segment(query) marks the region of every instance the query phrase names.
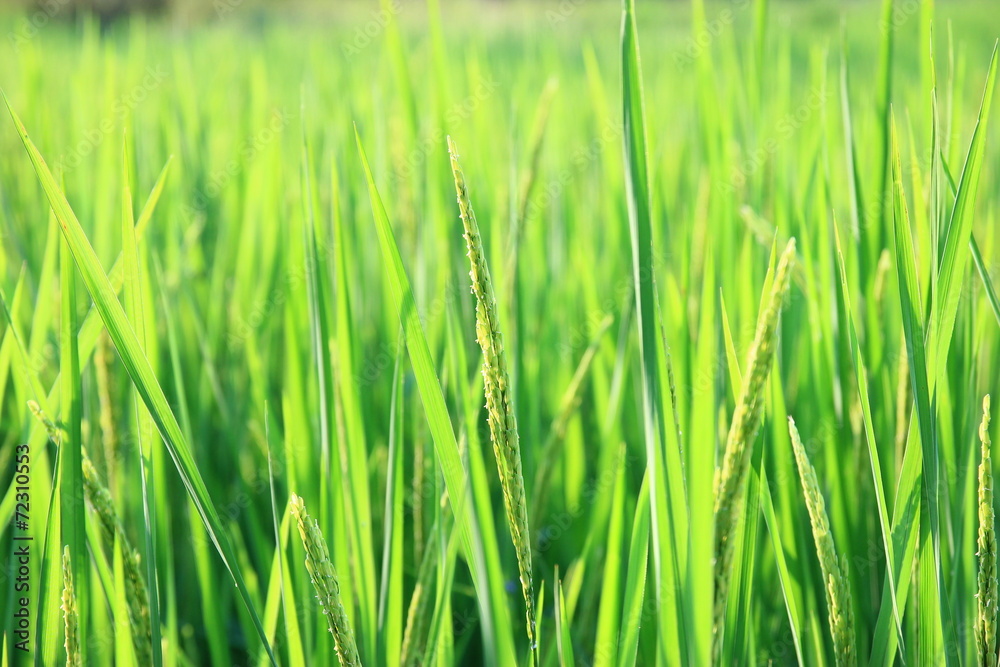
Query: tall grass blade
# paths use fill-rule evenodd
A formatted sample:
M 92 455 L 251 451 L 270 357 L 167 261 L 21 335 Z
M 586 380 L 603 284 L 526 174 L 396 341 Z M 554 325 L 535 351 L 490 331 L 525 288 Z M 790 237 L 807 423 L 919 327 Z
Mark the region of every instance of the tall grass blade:
M 184 436 L 148 361 L 145 356 L 108 279 L 81 226 L 40 154 L 30 140 L 22 123 L 5 97 L 5 102 L 42 186 L 56 215 L 63 233 L 86 285 L 127 371 L 161 434 L 183 481 L 215 546 L 227 567 L 273 664 L 277 665 L 258 615 L 248 594 L 242 572 L 236 561 L 235 554 Z

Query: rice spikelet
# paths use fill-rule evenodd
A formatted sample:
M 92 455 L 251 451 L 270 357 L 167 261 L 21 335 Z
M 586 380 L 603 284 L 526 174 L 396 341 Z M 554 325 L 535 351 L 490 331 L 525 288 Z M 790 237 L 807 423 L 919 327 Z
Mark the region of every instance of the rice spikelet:
M 152 638 L 148 591 L 142 571 L 140 553 L 133 548 L 117 515 L 111 495 L 102 482 L 93 463 L 84 450 L 82 464 L 84 496 L 97 516 L 107 548 L 112 549 L 116 538 L 122 546 L 124 571 L 127 585 L 126 598 L 129 608 L 130 624 L 135 652 L 139 664 L 152 664 Z M 62 430 L 52 422 L 35 401 L 28 401 L 28 407 L 46 430 L 49 438 L 54 444 L 59 445 L 63 436 Z
M 408 608 L 401 648 L 400 666 L 407 667 L 420 665 L 423 657 L 428 638 L 428 628 L 432 614 L 432 606 L 434 599 L 435 578 L 437 573 L 436 569 L 438 558 L 439 539 L 430 539 L 418 571 L 417 579 Z
M 834 647 L 837 667 L 854 667 L 857 663 L 853 612 L 848 573 L 847 560 L 838 558 L 830 528 L 824 500 L 816 478 L 815 471 L 810 462 L 793 419 L 789 416 L 789 431 L 812 529 L 815 544 L 825 584 L 830 626 Z
M 105 331 L 101 336 L 95 349 L 93 359 L 96 373 L 100 414 L 99 419 L 102 441 L 104 448 L 105 467 L 110 486 L 116 488 L 115 481 L 116 470 L 114 465 L 118 452 L 118 437 L 113 408 L 113 401 L 111 397 L 112 387 L 110 368 L 112 356 L 110 339 Z
M 27 404 L 34 417 L 40 422 L 45 429 L 49 439 L 54 445 L 58 446 L 62 440 L 62 436 L 59 429 L 48 417 L 37 402 L 33 400 L 28 400 Z
M 107 548 L 112 549 L 116 538 L 121 546 L 126 586 L 126 599 L 129 609 L 130 625 L 138 664 L 152 664 L 152 639 L 148 589 L 143 574 L 140 554 L 131 544 L 118 517 L 109 491 L 101 482 L 96 469 L 90 459 L 85 454 L 82 465 L 84 490 L 86 498 L 97 515 Z
M 897 373 L 896 412 L 896 425 L 895 442 L 897 466 L 901 466 L 909 427 L 911 403 L 911 392 L 909 376 L 909 361 L 905 346 L 905 337 L 901 336 L 903 342 L 900 347 L 899 362 Z
M 717 662 L 720 650 L 734 545 L 734 532 L 742 510 L 743 496 L 751 458 L 752 444 L 760 424 L 765 392 L 765 384 L 771 368 L 774 353 L 777 326 L 782 305 L 789 288 L 795 254 L 795 238 L 788 241 L 777 267 L 768 303 L 764 311 L 759 314 L 755 337 L 750 350 L 747 370 L 728 434 L 721 468 L 716 470 L 715 485 L 715 518 L 713 638 L 713 662 Z
M 448 143 L 461 218 L 465 228 L 465 238 L 471 266 L 470 276 L 476 301 L 477 338 L 484 355 L 483 373 L 488 421 L 502 489 L 507 519 L 517 556 L 521 586 L 526 608 L 527 632 L 532 651 L 536 650 L 535 633 L 535 617 L 532 576 L 532 563 L 525 487 L 523 478 L 517 426 L 514 412 L 502 335 L 500 331 L 497 304 L 484 253 L 478 225 L 469 197 L 464 175 L 458 162 L 457 148 L 449 136 Z
M 62 603 L 61 607 L 64 619 L 65 633 L 66 667 L 80 667 L 82 662 L 79 639 L 79 615 L 73 581 L 69 547 L 64 547 L 62 560 L 63 582 Z
M 977 552 L 979 565 L 977 602 L 978 606 L 975 629 L 977 651 L 980 665 L 993 667 L 997 664 L 996 645 L 996 624 L 998 597 L 997 584 L 995 523 L 994 523 L 992 466 L 990 452 L 991 442 L 988 431 L 990 420 L 990 398 L 987 394 L 983 400 L 983 416 L 979 431 L 982 448 L 982 458 L 979 468 L 978 510 L 979 522 L 977 545 Z
M 290 497 L 290 509 L 297 522 L 298 528 L 306 553 L 305 563 L 322 610 L 327 619 L 329 628 L 334 638 L 335 647 L 340 663 L 344 667 L 361 666 L 354 635 L 341 600 L 339 583 L 322 533 L 316 521 L 309 515 L 301 498 L 294 494 Z

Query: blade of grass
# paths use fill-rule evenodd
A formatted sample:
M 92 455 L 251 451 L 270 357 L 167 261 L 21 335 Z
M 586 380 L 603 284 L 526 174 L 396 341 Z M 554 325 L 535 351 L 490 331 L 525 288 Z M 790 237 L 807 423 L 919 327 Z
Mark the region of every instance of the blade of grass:
M 133 397 L 136 433 L 138 438 L 139 465 L 145 532 L 145 564 L 149 595 L 152 662 L 154 667 L 162 667 L 163 661 L 160 623 L 157 557 L 155 539 L 157 534 L 156 517 L 155 485 L 152 471 L 154 451 L 152 419 L 137 393 Z M 123 281 L 126 316 L 135 333 L 140 352 L 145 355 L 148 344 L 141 288 L 141 268 L 133 218 L 132 194 L 129 179 L 129 167 L 127 143 L 123 147 L 122 231 Z
M 626 188 L 642 379 L 642 417 L 648 468 L 651 509 L 651 527 L 659 628 L 657 636 L 662 658 L 670 662 L 703 662 L 708 656 L 691 655 L 690 651 L 698 652 L 699 646 L 688 641 L 695 636 L 691 624 L 691 604 L 686 595 L 670 595 L 668 591 L 683 591 L 684 574 L 678 561 L 681 557 L 678 535 L 687 535 L 688 509 L 684 500 L 682 471 L 667 461 L 679 461 L 678 452 L 665 453 L 666 443 L 663 415 L 659 414 L 661 404 L 661 380 L 657 352 L 662 343 L 656 318 L 655 267 L 653 261 L 653 245 L 644 102 L 634 0 L 623 0 L 621 37 L 623 117 L 624 123 L 623 140 Z M 668 495 L 668 487 L 675 492 Z
M 930 526 L 922 526 L 921 533 L 925 528 L 932 543 L 933 563 L 922 563 L 922 571 L 937 573 L 934 579 L 922 581 L 921 590 L 922 598 L 920 620 L 920 648 L 922 661 L 944 659 L 943 648 L 937 643 L 941 632 L 941 602 L 947 599 L 939 582 L 941 571 L 939 520 L 939 462 L 928 381 L 928 366 L 926 362 L 924 329 L 920 296 L 918 290 L 913 245 L 906 205 L 894 120 L 892 126 L 893 225 L 895 262 L 898 276 L 903 323 L 920 441 L 923 452 L 923 492 L 928 504 L 927 509 Z M 935 590 L 928 590 L 926 583 L 936 583 Z
M 839 269 L 839 274 L 843 290 L 844 305 L 850 346 L 862 411 L 866 439 L 880 525 L 885 563 L 890 564 L 895 563 L 891 538 L 891 529 L 875 432 L 868 387 L 868 376 L 863 354 L 858 337 L 851 302 L 846 267 L 838 229 L 834 218 L 834 233 Z M 897 604 L 897 589 L 891 565 L 886 570 L 894 622 L 896 627 L 900 648 L 904 645 L 903 641 L 902 624 Z
M 69 551 L 71 577 L 76 584 L 78 600 L 83 604 L 89 603 L 87 569 L 84 499 L 82 469 L 82 393 L 79 355 L 77 345 L 77 330 L 78 322 L 76 306 L 75 267 L 68 247 L 63 242 L 60 247 L 61 298 L 62 302 L 61 335 L 61 369 L 63 440 L 59 448 L 60 464 L 60 490 L 62 541 Z M 86 655 L 87 615 L 80 615 L 79 634 L 81 654 Z
M 405 333 L 406 345 L 445 482 L 457 527 L 461 534 L 464 553 L 470 564 L 483 618 L 482 624 L 488 646 L 487 655 L 492 655 L 503 665 L 514 659 L 513 639 L 508 611 L 501 603 L 503 582 L 502 574 L 488 572 L 484 564 L 491 558 L 482 549 L 488 548 L 495 553 L 497 549 L 494 536 L 478 535 L 474 517 L 466 511 L 469 498 L 466 492 L 465 470 L 434 365 L 409 283 L 388 217 L 375 184 L 359 135 L 355 129 L 356 141 L 367 184 L 386 277 L 394 304 Z
M 215 546 L 229 571 L 273 664 L 277 665 L 266 638 L 260 619 L 248 594 L 242 573 L 236 561 L 235 554 L 184 436 L 148 361 L 145 356 L 109 281 L 81 226 L 39 152 L 29 138 L 22 123 L 4 95 L 4 100 L 56 216 L 89 292 L 94 301 L 127 371 L 160 431 L 180 475 Z

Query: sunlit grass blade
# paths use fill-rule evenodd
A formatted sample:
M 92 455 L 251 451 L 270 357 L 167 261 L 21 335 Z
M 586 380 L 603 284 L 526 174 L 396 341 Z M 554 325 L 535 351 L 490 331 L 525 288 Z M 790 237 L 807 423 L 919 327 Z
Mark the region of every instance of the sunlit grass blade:
M 567 612 L 562 583 L 559 577 L 559 571 L 557 567 L 553 598 L 555 605 L 555 628 L 560 666 L 567 667 L 577 664 L 575 660 L 570 632 L 570 619 Z
M 60 243 L 60 259 L 62 314 L 60 330 L 61 334 L 61 412 L 64 438 L 59 447 L 60 465 L 60 490 L 62 542 L 67 547 L 72 579 L 76 582 L 77 596 L 85 604 L 89 601 L 88 594 L 87 562 L 82 469 L 82 394 L 79 352 L 77 346 L 77 330 L 78 324 L 75 281 L 76 271 L 68 246 Z M 86 654 L 87 626 L 83 616 L 78 623 L 78 647 L 82 656 Z
M 149 595 L 149 607 L 150 647 L 153 667 L 161 667 L 163 663 L 160 624 L 157 556 L 155 540 L 157 534 L 156 517 L 155 485 L 152 470 L 155 452 L 153 423 L 149 413 L 136 392 L 133 399 L 135 418 L 135 429 L 138 439 L 139 468 L 143 510 L 145 546 L 145 566 Z M 145 355 L 148 345 L 143 297 L 141 286 L 145 267 L 141 262 L 137 242 L 133 217 L 132 191 L 129 179 L 129 163 L 127 143 L 123 146 L 122 191 L 122 233 L 123 285 L 126 316 L 136 336 L 140 352 Z
M 649 544 L 650 512 L 648 478 L 648 469 L 637 497 L 630 540 L 629 551 L 618 644 L 618 667 L 632 667 L 637 664 L 637 657 L 640 627 L 646 591 Z
M 507 608 L 501 604 L 504 579 L 501 574 L 488 572 L 485 565 L 491 558 L 483 552 L 484 546 L 496 554 L 496 543 L 493 537 L 483 534 L 477 540 L 474 526 L 475 516 L 466 509 L 470 498 L 466 491 L 465 470 L 430 351 L 416 308 L 409 280 L 404 269 L 393 232 L 361 143 L 360 137 L 356 132 L 356 139 L 366 179 L 387 282 L 404 332 L 407 349 L 448 493 L 456 524 L 462 536 L 463 549 L 471 567 L 483 617 L 482 623 L 488 644 L 495 642 L 496 659 L 502 664 L 514 659 L 513 639 Z
M 616 620 L 621 612 L 621 573 L 623 569 L 622 554 L 624 543 L 624 507 L 625 503 L 626 471 L 625 461 L 626 449 L 623 443 L 619 450 L 614 486 L 612 491 L 611 512 L 607 537 L 607 553 L 601 587 L 596 634 L 594 648 L 594 667 L 609 667 L 617 663 L 618 651 Z M 540 601 L 539 608 L 543 608 Z
M 81 226 L 40 154 L 30 140 L 22 123 L 5 97 L 8 109 L 58 221 L 88 290 L 96 305 L 126 369 L 162 435 L 179 473 L 211 538 L 231 575 L 262 642 L 275 663 L 259 617 L 247 592 L 243 576 L 228 538 L 182 432 L 148 361 L 145 356 L 108 279 Z
M 920 618 L 920 647 L 922 660 L 936 660 L 943 648 L 937 644 L 941 631 L 941 604 L 947 604 L 947 598 L 940 583 L 941 574 L 939 502 L 941 492 L 939 480 L 939 459 L 928 380 L 928 367 L 925 350 L 924 326 L 916 273 L 913 244 L 901 173 L 897 136 L 894 121 L 892 127 L 892 165 L 894 252 L 899 285 L 902 314 L 919 437 L 923 454 L 923 487 L 930 526 L 922 525 L 922 530 L 928 529 L 934 559 L 929 563 L 922 559 L 922 569 L 936 573 L 930 582 L 938 582 L 930 592 L 927 585 L 920 586 L 924 601 Z M 931 603 L 931 608 L 926 607 L 927 600 Z
M 379 601 L 379 634 L 382 644 L 380 652 L 388 663 L 401 664 L 401 649 L 403 633 L 403 577 L 404 551 L 404 474 L 403 437 L 404 421 L 401 370 L 401 350 L 398 350 L 394 364 L 390 413 L 389 439 L 384 516 L 384 540 Z
M 945 243 L 938 273 L 931 319 L 930 319 L 928 367 L 933 376 L 929 380 L 932 390 L 944 370 L 951 344 L 969 256 L 966 252 L 967 246 L 973 241 L 972 230 L 981 172 L 983 166 L 990 109 L 996 80 L 999 42 L 994 47 L 978 117 L 966 160 L 958 185 L 956 197 L 945 232 Z
M 661 377 L 658 351 L 661 345 L 653 254 L 653 242 L 644 99 L 634 0 L 623 0 L 621 38 L 623 134 L 626 192 L 632 255 L 632 272 L 639 340 L 642 387 L 642 417 L 649 478 L 650 522 L 655 579 L 658 583 L 654 591 L 658 613 L 658 639 L 660 658 L 670 662 L 703 661 L 708 657 L 689 654 L 699 650 L 699 645 L 688 641 L 693 638 L 692 601 L 685 595 L 666 595 L 663 591 L 682 591 L 685 577 L 681 561 L 688 554 L 679 546 L 687 534 L 688 510 L 683 492 L 683 473 L 680 467 L 679 452 L 667 450 L 664 415 L 660 414 L 663 381 Z
M 860 399 L 866 439 L 880 525 L 885 562 L 889 565 L 886 570 L 894 621 L 901 647 L 903 643 L 902 623 L 897 604 L 897 588 L 891 564 L 895 562 L 892 546 L 891 529 L 878 448 L 876 441 L 868 384 L 868 374 L 857 333 L 851 301 L 846 267 L 840 241 L 839 231 L 834 220 L 834 234 L 847 323 L 847 329 L 857 385 Z
M 983 284 L 988 302 L 999 325 L 1000 325 L 1000 301 L 994 287 L 974 234 L 970 234 L 970 249 L 974 262 Z

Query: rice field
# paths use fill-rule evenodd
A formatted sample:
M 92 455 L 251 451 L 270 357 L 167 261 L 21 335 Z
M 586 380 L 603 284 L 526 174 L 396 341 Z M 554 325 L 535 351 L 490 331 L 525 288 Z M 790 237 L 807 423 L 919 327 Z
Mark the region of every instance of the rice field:
M 129 17 L 105 25 L 58 2 L 1 14 L 0 223 L 0 614 L 3 665 L 536 665 L 997 665 L 997 560 L 990 396 L 1000 390 L 1000 154 L 993 103 L 1000 16 L 987 0 L 591 2 L 352 2 L 332 7 L 217 0 L 196 17 Z

